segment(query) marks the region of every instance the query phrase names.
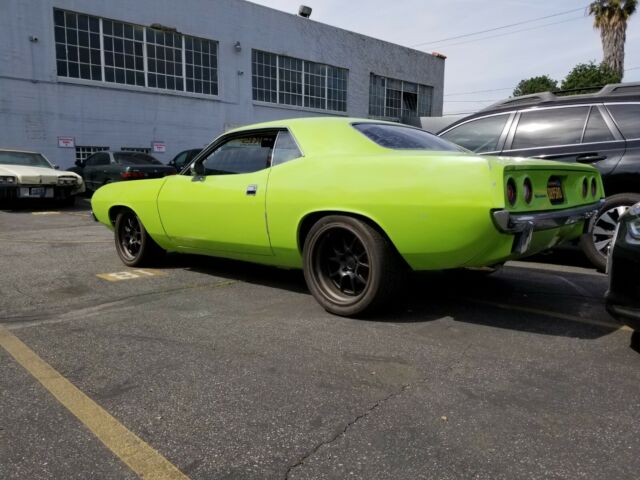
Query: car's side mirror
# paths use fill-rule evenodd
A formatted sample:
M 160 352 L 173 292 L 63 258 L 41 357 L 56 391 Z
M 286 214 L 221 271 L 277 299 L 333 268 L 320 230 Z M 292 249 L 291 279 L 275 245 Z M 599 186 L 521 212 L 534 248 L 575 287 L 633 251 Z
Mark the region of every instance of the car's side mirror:
M 60 168 L 60 166 L 56 164 L 54 164 L 53 167 L 54 169 L 59 170 Z
M 192 164 L 190 170 L 192 175 L 202 176 L 205 172 L 205 168 L 203 162 L 194 162 L 196 163 Z

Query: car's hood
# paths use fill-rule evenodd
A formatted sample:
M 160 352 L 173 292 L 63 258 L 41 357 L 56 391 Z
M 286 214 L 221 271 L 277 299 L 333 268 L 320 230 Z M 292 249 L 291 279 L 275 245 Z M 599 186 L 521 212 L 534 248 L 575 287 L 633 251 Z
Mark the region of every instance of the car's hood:
M 17 183 L 30 184 L 57 184 L 59 177 L 74 177 L 78 183 L 82 183 L 82 180 L 80 176 L 73 172 L 65 171 L 59 171 L 52 168 L 39 167 L 16 165 L 0 165 L 0 176 L 15 176 L 17 179 Z

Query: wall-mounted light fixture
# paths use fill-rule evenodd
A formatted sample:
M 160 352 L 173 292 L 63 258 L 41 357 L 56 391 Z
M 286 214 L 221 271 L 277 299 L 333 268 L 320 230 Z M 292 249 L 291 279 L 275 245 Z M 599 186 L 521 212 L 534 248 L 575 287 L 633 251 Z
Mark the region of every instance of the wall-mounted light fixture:
M 33 43 L 37 43 L 39 40 L 40 39 L 36 36 L 33 35 L 29 36 L 29 41 Z
M 234 45 L 235 50 L 238 52 L 240 52 L 242 50 L 242 46 L 240 41 L 236 41 L 236 43 Z
M 305 18 L 309 18 L 312 12 L 312 8 L 308 6 L 304 5 L 300 5 L 298 12 L 298 15 L 303 17 Z

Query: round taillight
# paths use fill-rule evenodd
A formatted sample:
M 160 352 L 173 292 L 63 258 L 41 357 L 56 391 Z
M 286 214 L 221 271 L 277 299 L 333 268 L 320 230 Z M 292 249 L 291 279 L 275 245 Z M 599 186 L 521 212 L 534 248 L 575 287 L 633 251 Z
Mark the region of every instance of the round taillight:
M 525 178 L 525 179 L 523 183 L 523 193 L 524 199 L 527 204 L 530 204 L 533 198 L 533 189 L 531 180 L 529 178 Z
M 588 194 L 589 188 L 589 184 L 587 178 L 585 178 L 583 179 L 582 188 L 582 194 L 583 198 L 586 198 Z
M 511 178 L 509 178 L 507 182 L 506 188 L 507 190 L 507 199 L 509 203 L 511 206 L 515 205 L 517 198 L 517 189 L 515 181 Z
M 595 178 L 592 178 L 591 183 L 591 193 L 593 197 L 595 197 L 597 193 L 597 183 Z

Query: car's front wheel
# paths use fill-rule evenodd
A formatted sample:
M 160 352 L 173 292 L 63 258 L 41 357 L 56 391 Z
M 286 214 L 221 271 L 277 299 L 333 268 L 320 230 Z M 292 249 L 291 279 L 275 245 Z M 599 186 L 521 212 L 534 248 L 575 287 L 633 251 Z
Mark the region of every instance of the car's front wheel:
M 344 216 L 328 216 L 322 218 L 311 228 L 304 245 L 304 276 L 309 289 L 315 298 L 327 312 L 343 316 L 354 316 L 372 312 L 381 307 L 392 297 L 400 282 L 401 263 L 392 245 L 383 235 L 370 225 L 358 219 Z
M 131 267 L 138 266 L 148 266 L 157 261 L 164 252 L 148 234 L 139 218 L 133 211 L 127 209 L 118 213 L 115 224 L 115 241 L 117 253 L 124 264 Z
M 640 194 L 628 193 L 611 196 L 607 198 L 603 206 L 597 214 L 591 221 L 588 232 L 581 237 L 580 244 L 581 248 L 587 257 L 598 270 L 605 271 L 609 251 L 612 246 L 612 242 L 618 220 L 627 209 L 640 201 Z

